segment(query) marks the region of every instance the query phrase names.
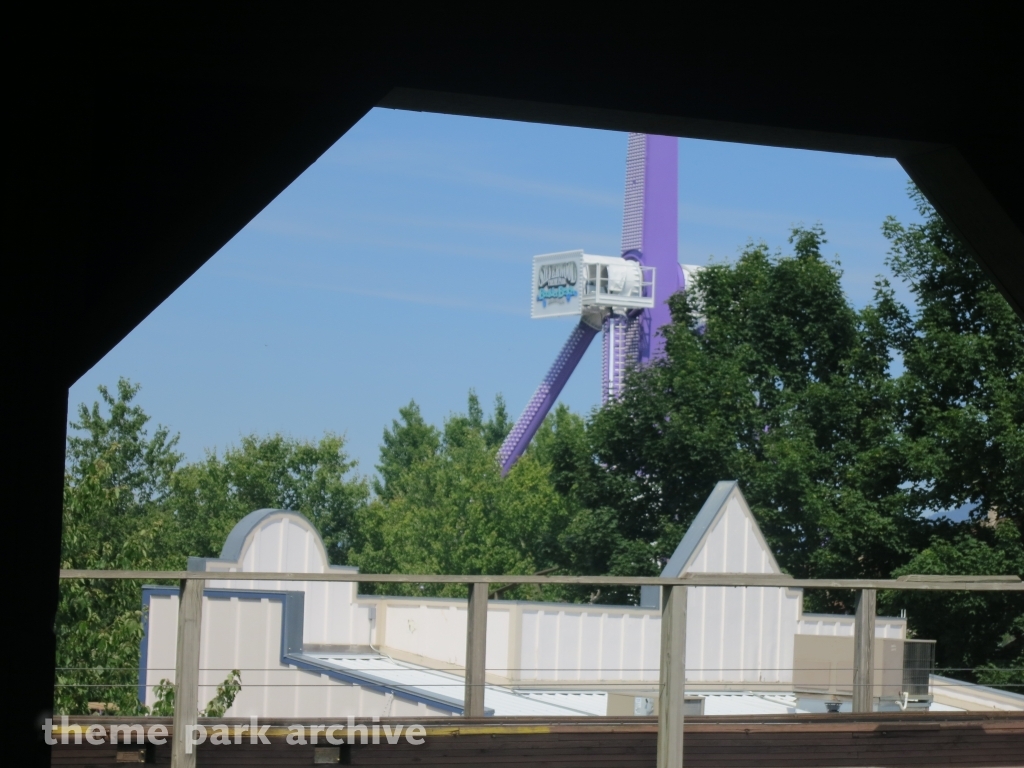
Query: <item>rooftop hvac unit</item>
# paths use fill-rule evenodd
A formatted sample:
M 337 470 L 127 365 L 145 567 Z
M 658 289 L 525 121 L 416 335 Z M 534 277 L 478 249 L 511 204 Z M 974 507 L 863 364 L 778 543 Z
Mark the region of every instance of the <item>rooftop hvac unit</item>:
M 929 677 L 934 672 L 936 640 L 925 640 L 909 639 L 904 641 L 903 680 L 903 691 L 910 696 L 925 696 L 929 694 Z

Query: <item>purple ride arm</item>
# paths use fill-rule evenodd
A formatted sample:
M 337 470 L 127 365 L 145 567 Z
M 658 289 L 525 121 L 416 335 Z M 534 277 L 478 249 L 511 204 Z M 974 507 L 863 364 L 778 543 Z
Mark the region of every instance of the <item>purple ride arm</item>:
M 602 405 L 620 396 L 627 371 L 631 368 L 648 364 L 664 356 L 664 343 L 660 330 L 672 321 L 667 301 L 672 294 L 684 288 L 681 268 L 678 263 L 678 140 L 673 137 L 632 133 L 628 139 L 621 253 L 624 257 L 638 259 L 643 265 L 655 268 L 655 306 L 627 319 L 619 315 L 605 320 L 603 347 Z
M 502 476 L 506 475 L 517 460 L 524 452 L 558 397 L 561 391 L 599 330 L 581 320 L 572 332 L 552 366 L 500 448 L 498 455 Z
M 667 301 L 673 294 L 684 288 L 678 257 L 678 138 L 648 134 L 637 140 L 631 134 L 627 164 L 627 207 L 624 218 L 622 247 L 624 256 L 630 249 L 639 249 L 641 264 L 656 268 L 655 306 L 643 311 L 645 322 L 641 323 L 645 338 L 640 341 L 637 364 L 646 365 L 664 357 L 664 340 L 660 330 L 671 323 L 671 314 Z M 629 193 L 638 185 L 642 190 L 642 199 L 634 203 Z M 630 210 L 629 202 L 642 208 L 641 219 L 637 227 L 635 211 Z
M 664 340 L 658 331 L 672 320 L 666 300 L 675 292 L 684 288 L 677 250 L 678 224 L 678 140 L 674 137 L 630 133 L 628 141 L 624 216 L 623 221 L 622 255 L 635 254 L 643 265 L 656 268 L 655 307 L 645 310 L 633 321 L 611 320 L 606 326 L 602 388 L 602 401 L 606 403 L 620 394 L 625 372 L 630 366 L 647 364 L 664 356 Z M 582 321 L 573 332 L 561 353 L 502 446 L 498 454 L 502 475 L 506 474 L 525 450 L 597 331 Z M 617 334 L 609 333 L 609 324 L 617 326 Z

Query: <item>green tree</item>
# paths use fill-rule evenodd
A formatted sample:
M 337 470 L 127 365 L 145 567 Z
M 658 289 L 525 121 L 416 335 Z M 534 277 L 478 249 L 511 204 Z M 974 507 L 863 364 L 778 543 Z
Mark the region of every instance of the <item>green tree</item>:
M 1019 593 L 995 592 L 949 593 L 892 592 L 883 594 L 880 606 L 891 611 L 907 609 L 911 627 L 918 636 L 937 640 L 936 651 L 938 668 L 953 677 L 1014 688 L 1024 688 L 1024 599 Z M 894 576 L 909 574 L 952 575 L 1024 575 L 1024 549 L 1019 531 L 1012 521 L 1004 520 L 994 524 L 988 523 L 967 526 L 951 538 L 935 537 L 929 545 L 905 565 L 895 571 Z
M 769 540 L 785 568 L 796 575 L 815 577 L 887 574 L 928 542 L 928 534 L 902 488 L 904 455 L 894 413 L 895 388 L 889 369 L 887 330 L 876 309 L 855 312 L 841 290 L 839 267 L 823 257 L 824 234 L 820 228 L 793 230 L 793 255 L 771 254 L 763 244 L 750 244 L 734 264 L 715 264 L 700 274 L 698 290 L 672 297 L 673 323 L 666 331 L 666 360 L 630 374 L 621 398 L 593 415 L 582 438 L 577 428 L 553 454 L 559 489 L 569 492 L 588 513 L 575 520 L 581 545 L 590 542 L 589 566 L 617 574 L 656 575 L 718 480 L 738 478 Z M 844 607 L 847 595 L 819 595 L 811 599 Z
M 913 293 L 916 306 L 911 310 L 897 303 L 886 285 L 880 290 L 879 315 L 905 368 L 898 380 L 897 429 L 905 436 L 907 477 L 914 508 L 930 514 L 968 508 L 971 519 L 960 525 L 944 525 L 926 548 L 894 573 L 963 574 L 999 574 L 1024 576 L 1024 552 L 1020 532 L 1024 518 L 1024 325 L 966 250 L 917 191 L 911 189 L 923 221 L 907 227 L 889 218 L 882 229 L 891 242 L 889 264 L 897 278 L 905 282 Z M 1024 686 L 1024 598 L 989 594 L 955 594 L 936 596 L 901 594 L 887 596 L 888 606 L 908 609 L 912 627 L 923 636 L 938 639 L 937 657 L 939 665 L 959 671 L 955 675 L 1001 685 Z M 1007 673 L 994 668 L 1010 666 L 1018 671 Z
M 913 313 L 893 301 L 886 302 L 884 315 L 896 349 L 902 356 L 905 372 L 900 378 L 901 408 L 904 418 L 901 428 L 913 443 L 910 471 L 917 506 L 935 511 L 970 505 L 975 520 L 993 515 L 1014 520 L 1018 527 L 1024 525 L 1024 353 L 1024 321 L 1016 315 L 965 248 L 916 190 L 911 190 L 924 222 L 905 227 L 890 217 L 882 229 L 892 245 L 888 262 L 897 278 L 907 283 L 914 295 L 917 307 Z
M 453 414 L 439 431 L 427 428 L 413 405 L 400 411 L 403 421 L 385 432 L 381 455 L 384 493 L 359 512 L 359 543 L 350 560 L 365 572 L 388 573 L 523 574 L 549 567 L 565 515 L 565 504 L 551 483 L 547 467 L 528 453 L 503 480 L 496 459 L 497 448 L 509 428 L 502 401 L 497 399 L 493 415 L 486 421 L 477 397 L 471 391 L 466 414 Z M 461 585 L 421 589 L 387 585 L 387 591 L 455 595 L 466 593 Z M 507 590 L 505 596 L 530 592 Z
M 99 389 L 102 401 L 89 408 L 80 405 L 68 442 L 64 489 L 62 567 L 82 569 L 157 569 L 181 565 L 167 545 L 172 521 L 167 511 L 171 480 L 181 457 L 174 450 L 176 439 L 162 426 L 150 437 L 146 428 L 149 418 L 133 401 L 140 387 L 121 378 L 114 394 L 105 387 Z M 141 638 L 141 586 L 134 581 L 62 580 L 55 626 L 57 641 L 55 712 L 87 713 L 89 702 L 100 702 L 126 714 L 139 711 L 136 691 L 139 645 Z
M 374 492 L 381 500 L 390 500 L 401 493 L 401 478 L 412 466 L 435 455 L 440 447 L 440 432 L 433 426 L 426 423 L 415 401 L 410 401 L 409 405 L 399 409 L 400 420 L 393 420 L 391 429 L 385 429 L 380 450 L 380 462 L 376 467 L 380 476 L 373 481 Z
M 344 437 L 328 434 L 316 442 L 291 439 L 278 434 L 265 437 L 254 435 L 243 437 L 239 446 L 226 449 L 222 457 L 212 450 L 203 461 L 183 466 L 174 474 L 172 499 L 178 536 L 177 548 L 184 555 L 217 556 L 229 532 L 238 521 L 252 511 L 263 508 L 288 509 L 302 513 L 318 528 L 333 563 L 347 563 L 356 513 L 369 499 L 369 484 L 364 478 L 354 475 L 355 464 L 344 451 Z
M 226 712 L 233 704 L 242 687 L 241 671 L 236 669 L 230 671 L 223 682 L 218 685 L 214 696 L 206 706 L 198 712 L 200 717 L 218 718 L 223 717 Z M 154 688 L 155 700 L 150 712 L 151 715 L 169 717 L 174 715 L 175 685 L 164 677 Z
M 590 438 L 586 420 L 560 402 L 543 422 L 525 456 L 547 468 L 550 480 L 565 504 L 564 522 L 550 551 L 549 559 L 565 573 L 582 575 L 595 574 L 629 575 L 644 572 L 633 564 L 637 561 L 653 557 L 650 544 L 627 539 L 619 532 L 617 511 L 601 495 L 601 482 L 608 477 L 581 470 L 594 468 L 587 463 L 592 460 Z M 632 590 L 566 586 L 552 592 L 562 599 L 584 602 L 628 602 L 633 595 Z M 593 508 L 586 506 L 586 501 L 594 504 Z
M 146 427 L 150 418 L 139 405 L 132 405 L 141 387 L 121 377 L 113 394 L 102 384 L 98 389 L 102 402 L 97 401 L 89 408 L 82 404 L 78 407 L 78 421 L 70 424 L 72 430 L 67 439 L 67 463 L 72 479 L 99 460 L 106 464 L 104 486 L 118 491 L 114 505 L 109 511 L 113 518 L 120 518 L 130 525 L 158 508 L 168 495 L 171 480 L 183 457 L 174 450 L 179 438 L 171 435 L 168 429 L 160 424 L 151 438 Z

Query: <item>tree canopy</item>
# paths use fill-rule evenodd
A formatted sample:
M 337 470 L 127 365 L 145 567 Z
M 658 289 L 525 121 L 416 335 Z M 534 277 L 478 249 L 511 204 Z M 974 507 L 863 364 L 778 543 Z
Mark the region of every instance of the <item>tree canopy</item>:
M 735 263 L 713 264 L 700 274 L 697 290 L 672 298 L 673 324 L 666 332 L 666 360 L 631 374 L 620 399 L 594 414 L 586 426 L 587 437 L 558 450 L 563 490 L 591 509 L 611 508 L 620 539 L 605 567 L 625 573 L 654 574 L 668 558 L 718 479 L 738 479 L 771 545 L 791 574 L 807 577 L 856 577 L 887 574 L 928 541 L 928 528 L 902 486 L 905 460 L 896 414 L 897 388 L 890 371 L 885 328 L 873 306 L 857 313 L 841 291 L 839 268 L 823 257 L 824 233 L 818 228 L 793 230 L 791 255 L 772 254 L 764 244 L 750 244 Z
M 377 497 L 362 509 L 358 518 L 358 542 L 350 561 L 370 573 L 405 573 L 525 574 L 550 566 L 558 548 L 558 532 L 567 519 L 567 506 L 550 482 L 548 467 L 529 452 L 504 479 L 496 461 L 497 450 L 511 426 L 499 395 L 492 414 L 486 421 L 477 396 L 470 391 L 466 413 L 450 415 L 440 430 L 425 425 L 414 401 L 400 411 L 400 418 L 384 433 L 379 470 L 382 479 L 376 484 Z M 434 594 L 464 594 L 464 586 L 454 585 L 423 589 L 388 584 L 388 591 L 424 591 Z M 517 592 L 506 591 L 505 596 L 529 593 L 521 587 Z
M 354 475 L 355 463 L 349 459 L 344 449 L 344 437 L 328 433 L 316 442 L 290 439 L 278 434 L 264 437 L 249 435 L 242 438 L 239 446 L 226 448 L 222 457 L 212 450 L 203 461 L 180 466 L 172 477 L 170 499 L 175 532 L 179 539 L 175 547 L 182 555 L 217 557 L 229 532 L 238 521 L 251 511 L 264 508 L 288 509 L 301 512 L 319 529 L 332 563 L 347 563 L 356 512 L 364 505 L 370 494 L 368 480 Z

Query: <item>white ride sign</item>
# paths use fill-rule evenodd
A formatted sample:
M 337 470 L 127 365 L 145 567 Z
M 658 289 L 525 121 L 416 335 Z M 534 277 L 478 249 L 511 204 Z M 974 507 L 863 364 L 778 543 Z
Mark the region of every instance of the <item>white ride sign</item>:
M 654 267 L 643 267 L 639 262 L 626 258 L 589 255 L 580 250 L 534 256 L 531 316 L 537 318 L 568 316 L 581 316 L 585 310 L 605 310 L 622 313 L 630 309 L 652 307 L 654 303 Z

